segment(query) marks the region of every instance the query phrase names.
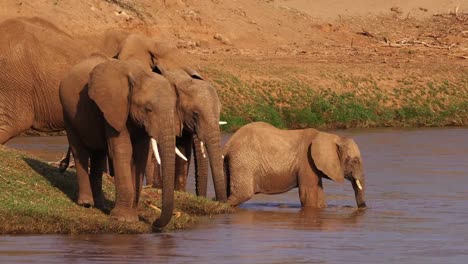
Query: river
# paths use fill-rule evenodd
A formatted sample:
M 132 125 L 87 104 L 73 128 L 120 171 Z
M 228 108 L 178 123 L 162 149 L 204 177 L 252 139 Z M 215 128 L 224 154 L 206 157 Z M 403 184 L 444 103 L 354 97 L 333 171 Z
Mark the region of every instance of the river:
M 301 210 L 297 188 L 285 194 L 270 196 L 258 195 L 240 207 L 234 214 L 205 218 L 191 229 L 171 233 L 136 235 L 48 235 L 0 236 L 0 263 L 127 263 L 131 262 L 196 263 L 407 263 L 467 263 L 468 254 L 468 128 L 432 128 L 427 129 L 375 129 L 341 130 L 332 132 L 353 137 L 361 148 L 366 177 L 368 210 L 356 210 L 352 186 L 347 182 L 342 184 L 326 181 L 324 186 L 329 207 L 321 210 Z M 14 138 L 7 145 L 33 154 L 49 161 L 56 161 L 62 156 L 66 148 L 66 139 L 62 137 Z M 224 141 L 230 136 L 225 134 Z

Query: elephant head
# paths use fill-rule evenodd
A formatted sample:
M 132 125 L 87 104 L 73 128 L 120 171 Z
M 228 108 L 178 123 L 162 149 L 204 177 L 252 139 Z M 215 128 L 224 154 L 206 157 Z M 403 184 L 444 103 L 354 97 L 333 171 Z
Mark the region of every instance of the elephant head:
M 204 150 L 206 146 L 207 156 L 209 160 L 213 177 L 213 181 L 215 189 L 216 197 L 217 201 L 226 201 L 227 197 L 223 167 L 223 163 L 220 139 L 220 131 L 219 124 L 221 105 L 215 88 L 208 82 L 202 79 L 200 75 L 193 70 L 183 69 L 175 69 L 169 71 L 162 67 L 163 74 L 167 77 L 169 81 L 175 85 L 179 95 L 179 114 L 181 118 L 181 122 L 186 130 L 194 134 L 200 145 L 194 148 L 200 148 L 205 157 Z M 197 171 L 198 175 L 197 193 L 206 197 L 206 189 L 208 170 L 204 171 Z M 204 159 L 204 157 L 196 157 L 200 159 Z
M 163 177 L 162 211 L 161 216 L 154 224 L 159 227 L 164 226 L 170 221 L 173 212 L 175 161 L 175 133 L 178 121 L 175 117 L 176 111 L 177 95 L 175 89 L 165 78 L 137 65 L 117 60 L 111 60 L 95 67 L 90 75 L 88 95 L 97 105 L 103 114 L 104 118 L 117 137 L 126 135 L 132 137 L 131 143 L 146 138 L 146 146 L 149 146 L 148 137 L 156 140 L 161 147 L 161 162 Z M 132 146 L 115 146 L 109 145 L 110 155 L 118 151 L 128 151 L 132 153 Z M 116 204 L 121 200 L 125 200 L 128 194 L 119 192 L 119 184 L 127 184 L 117 181 L 116 177 Z M 118 166 L 130 166 L 130 164 L 114 164 L 117 177 Z M 136 134 L 136 130 L 144 133 Z M 146 164 L 147 152 L 144 158 Z M 141 188 L 137 184 L 134 188 Z M 137 189 L 137 202 L 139 192 Z
M 318 132 L 312 141 L 311 148 L 311 158 L 315 166 L 323 175 L 325 177 L 335 181 L 341 182 L 345 179 L 349 180 L 352 184 L 355 195 L 357 206 L 360 208 L 366 208 L 365 197 L 365 181 L 361 156 L 358 146 L 352 139 L 322 132 Z
M 164 46 L 145 36 L 138 34 L 130 34 L 121 42 L 120 49 L 116 57 L 121 60 L 128 61 L 139 64 L 145 68 L 154 69 L 156 65 L 158 54 L 163 50 L 161 50 Z

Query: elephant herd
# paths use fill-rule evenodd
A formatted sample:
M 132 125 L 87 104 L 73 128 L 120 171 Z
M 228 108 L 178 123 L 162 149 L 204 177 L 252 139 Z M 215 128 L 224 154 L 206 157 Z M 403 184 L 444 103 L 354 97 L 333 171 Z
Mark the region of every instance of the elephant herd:
M 249 199 L 256 193 L 276 194 L 298 187 L 302 206 L 326 207 L 321 178 L 327 178 L 337 181 L 350 180 L 354 189 L 358 207 L 365 207 L 364 190 L 364 177 L 359 149 L 353 140 L 311 129 L 286 131 L 277 129 L 265 123 L 254 123 L 247 125 L 234 134 L 222 151 L 219 124 L 221 105 L 215 88 L 198 73 L 185 63 L 184 57 L 169 45 L 142 35 L 118 31 L 109 31 L 97 36 L 79 37 L 70 35 L 44 19 L 34 17 L 9 19 L 0 24 L 0 144 L 29 129 L 44 131 L 66 130 L 71 152 L 75 160 L 79 189 L 78 204 L 103 208 L 102 176 L 109 159 L 115 178 L 116 200 L 110 216 L 123 221 L 138 221 L 137 206 L 145 174 L 148 183 L 162 189 L 162 210 L 160 218 L 152 224 L 156 227 L 163 227 L 171 220 L 174 204 L 174 190 L 185 191 L 192 150 L 196 168 L 196 194 L 202 196 L 207 195 L 208 166 L 210 166 L 217 200 L 237 205 Z

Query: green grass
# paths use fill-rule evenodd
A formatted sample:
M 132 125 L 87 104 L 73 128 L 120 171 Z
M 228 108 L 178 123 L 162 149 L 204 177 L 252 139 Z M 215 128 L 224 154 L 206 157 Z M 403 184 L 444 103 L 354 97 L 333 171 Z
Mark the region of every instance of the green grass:
M 228 72 L 208 68 L 204 71 L 216 83 L 223 106 L 221 118 L 229 123 L 222 128 L 226 131 L 233 131 L 248 123 L 258 121 L 264 121 L 281 128 L 302 128 L 306 127 L 329 128 L 406 126 L 416 127 L 423 126 L 457 126 L 468 125 L 468 77 L 455 81 L 450 82 L 446 80 L 423 83 L 413 76 L 408 76 L 401 80 L 397 80 L 397 86 L 390 90 L 384 90 L 378 87 L 377 82 L 371 77 L 362 77 L 339 74 L 324 76 L 335 80 L 336 86 L 333 90 L 331 88 L 316 86 L 290 77 L 265 81 L 243 81 Z
M 49 233 L 145 233 L 152 232 L 151 223 L 160 215 L 157 211 L 146 205 L 147 201 L 159 207 L 162 200 L 160 190 L 150 189 L 144 189 L 142 193 L 139 211 L 140 222 L 134 223 L 124 223 L 111 219 L 106 212 L 95 209 L 84 208 L 76 204 L 77 194 L 77 185 L 75 172 L 67 172 L 63 175 L 58 173 L 58 169 L 27 155 L 0 145 L 0 223 L 0 234 Z M 227 213 L 233 211 L 229 206 L 186 193 L 176 192 L 175 197 L 176 211 L 181 212 L 179 217 L 174 216 L 164 231 L 187 228 L 194 224 L 200 216 Z M 106 207 L 111 209 L 114 205 L 114 187 L 111 177 L 104 176 L 104 188 L 106 199 Z

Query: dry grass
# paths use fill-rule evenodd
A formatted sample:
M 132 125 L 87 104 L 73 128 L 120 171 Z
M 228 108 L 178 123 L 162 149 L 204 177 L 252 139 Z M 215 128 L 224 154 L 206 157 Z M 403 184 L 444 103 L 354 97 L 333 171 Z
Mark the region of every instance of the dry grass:
M 223 104 L 222 119 L 229 123 L 222 128 L 232 132 L 246 123 L 258 121 L 264 121 L 281 128 L 300 128 L 307 127 L 330 128 L 373 127 L 402 126 L 461 126 L 468 125 L 468 81 L 466 69 L 452 69 L 443 76 L 423 76 L 410 73 L 397 78 L 385 76 L 354 74 L 345 71 L 340 73 L 324 73 L 321 77 L 322 83 L 313 80 L 301 79 L 302 69 L 300 65 L 295 69 L 289 69 L 286 77 L 271 76 L 262 80 L 246 77 L 245 72 L 242 78 L 227 71 L 207 67 L 204 72 L 219 86 L 219 95 Z M 386 82 L 389 77 L 392 87 L 382 88 L 380 85 Z M 445 76 L 451 80 L 443 79 Z

